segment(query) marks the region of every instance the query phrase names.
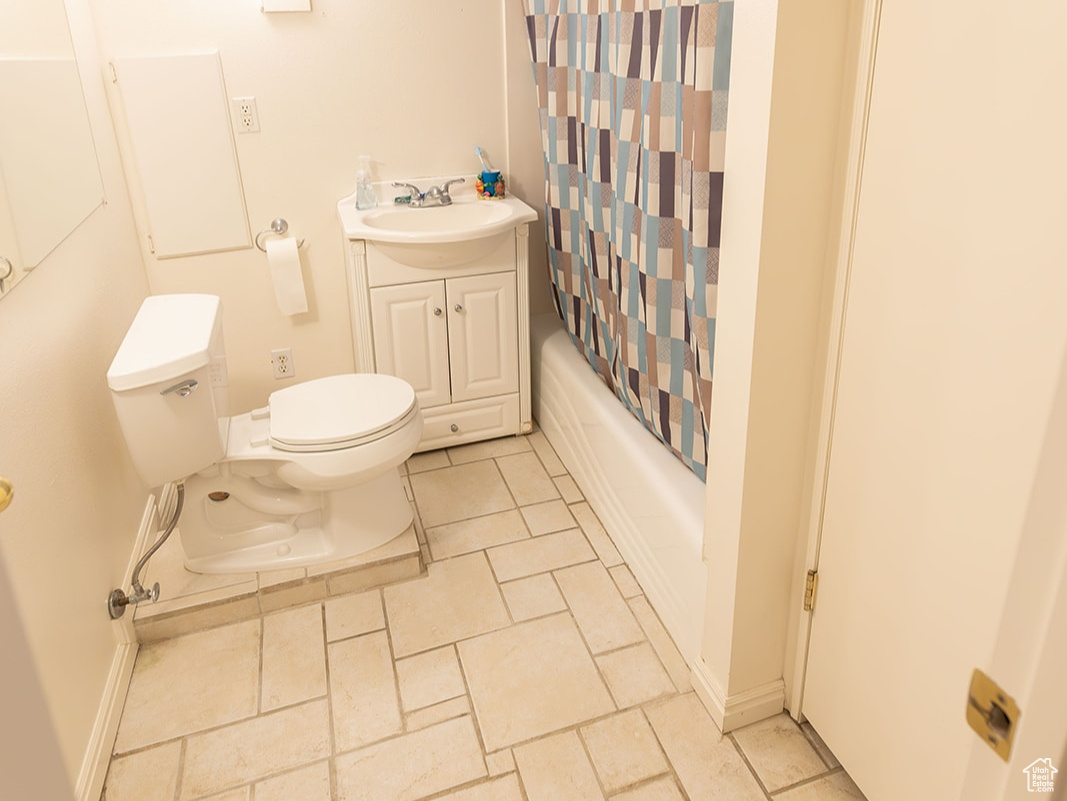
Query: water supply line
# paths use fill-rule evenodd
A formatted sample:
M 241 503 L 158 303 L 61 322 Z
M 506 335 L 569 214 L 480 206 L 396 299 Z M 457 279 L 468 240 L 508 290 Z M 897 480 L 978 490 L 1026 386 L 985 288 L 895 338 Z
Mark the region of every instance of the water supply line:
M 168 538 L 176 526 L 183 507 L 185 490 L 183 481 L 176 482 L 177 496 L 174 512 L 162 535 L 148 551 L 143 555 L 134 568 L 132 578 L 132 592 L 128 596 L 120 587 L 109 593 L 107 605 L 111 619 L 117 619 L 122 617 L 128 605 L 140 603 L 145 600 L 155 601 L 159 598 L 160 584 L 156 581 L 150 590 L 145 590 L 140 583 L 139 576 L 141 571 L 149 560 L 159 549 Z

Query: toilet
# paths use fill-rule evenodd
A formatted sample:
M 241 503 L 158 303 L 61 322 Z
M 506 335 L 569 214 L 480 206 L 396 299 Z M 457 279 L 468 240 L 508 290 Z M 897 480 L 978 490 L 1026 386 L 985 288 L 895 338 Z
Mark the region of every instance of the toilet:
M 185 501 L 178 528 L 188 570 L 203 573 L 236 573 L 303 566 L 352 557 L 378 547 L 406 531 L 414 515 L 397 469 L 413 452 L 422 434 L 422 417 L 412 386 L 395 376 L 351 373 L 310 380 L 271 393 L 267 407 L 229 417 L 226 360 L 223 344 L 220 298 L 212 295 L 174 294 L 147 297 L 136 315 L 108 371 L 107 378 L 122 431 L 136 469 L 149 489 L 185 478 Z

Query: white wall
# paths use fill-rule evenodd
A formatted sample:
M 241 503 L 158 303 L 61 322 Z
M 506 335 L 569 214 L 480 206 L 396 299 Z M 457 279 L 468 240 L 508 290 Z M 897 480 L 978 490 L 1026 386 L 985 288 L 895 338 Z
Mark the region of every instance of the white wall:
M 809 504 L 814 387 L 820 386 L 826 331 L 822 321 L 826 277 L 839 215 L 834 181 L 850 32 L 847 0 L 761 0 L 736 6 L 727 147 L 712 420 L 710 433 L 705 552 L 709 575 L 700 688 L 713 710 L 730 728 L 781 708 L 788 692 L 783 680 L 790 603 L 798 589 L 794 566 L 798 537 Z
M 87 99 L 108 205 L 96 211 L 31 274 L 0 301 L 0 341 L 3 345 L 4 378 L 0 385 L 0 472 L 15 483 L 15 500 L 0 518 L 0 559 L 8 572 L 72 787 L 79 772 L 117 646 L 105 605 L 108 593 L 121 580 L 144 507 L 145 494 L 130 465 L 112 408 L 104 374 L 129 322 L 147 289 L 121 167 L 96 66 L 95 42 L 85 0 L 68 0 L 75 46 L 86 87 Z
M 261 132 L 235 136 L 252 234 L 266 228 L 274 217 L 286 217 L 292 234 L 308 240 L 302 256 L 310 313 L 288 318 L 277 311 L 264 254 L 254 249 L 158 261 L 144 249 L 151 292 L 210 292 L 222 296 L 234 413 L 265 404 L 268 393 L 286 384 L 272 378 L 268 351 L 291 345 L 298 380 L 349 371 L 354 368 L 342 240 L 334 204 L 353 191 L 360 153 L 375 158 L 378 179 L 474 174 L 480 168 L 473 149 L 480 144 L 498 166 L 509 168 L 511 188 L 538 209 L 543 205 L 543 176 L 535 118 L 516 111 L 509 131 L 506 81 L 527 81 L 532 104 L 532 74 L 521 27 L 504 28 L 505 8 L 518 4 L 476 0 L 460 4 L 421 0 L 398 0 L 386 3 L 354 3 L 347 0 L 314 0 L 312 13 L 261 13 L 256 2 L 220 3 L 215 0 L 91 0 L 105 61 L 118 56 L 173 53 L 208 48 L 220 50 L 228 96 L 256 96 Z M 519 143 L 519 156 L 508 153 L 509 138 Z M 531 270 L 540 278 L 544 256 Z M 535 299 L 546 297 L 543 289 L 533 292 Z

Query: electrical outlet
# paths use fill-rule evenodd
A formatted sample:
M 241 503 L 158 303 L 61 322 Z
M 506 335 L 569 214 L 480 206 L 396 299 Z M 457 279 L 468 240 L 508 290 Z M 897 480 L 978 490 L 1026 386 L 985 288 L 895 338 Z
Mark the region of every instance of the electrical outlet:
M 273 366 L 273 374 L 275 379 L 280 379 L 291 378 L 295 376 L 295 367 L 291 348 L 276 349 L 271 351 L 271 362 Z
M 260 130 L 258 114 L 255 97 L 253 96 L 247 96 L 245 97 L 236 97 L 232 98 L 233 110 L 237 124 L 237 129 L 238 133 L 246 133 L 257 132 Z

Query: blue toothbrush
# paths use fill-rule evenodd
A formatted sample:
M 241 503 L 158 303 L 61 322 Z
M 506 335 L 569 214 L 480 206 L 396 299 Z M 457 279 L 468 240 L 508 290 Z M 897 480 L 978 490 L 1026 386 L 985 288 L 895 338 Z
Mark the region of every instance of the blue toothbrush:
M 485 172 L 495 172 L 492 167 L 491 167 L 483 150 L 480 146 L 476 146 L 475 151 L 480 161 Z

